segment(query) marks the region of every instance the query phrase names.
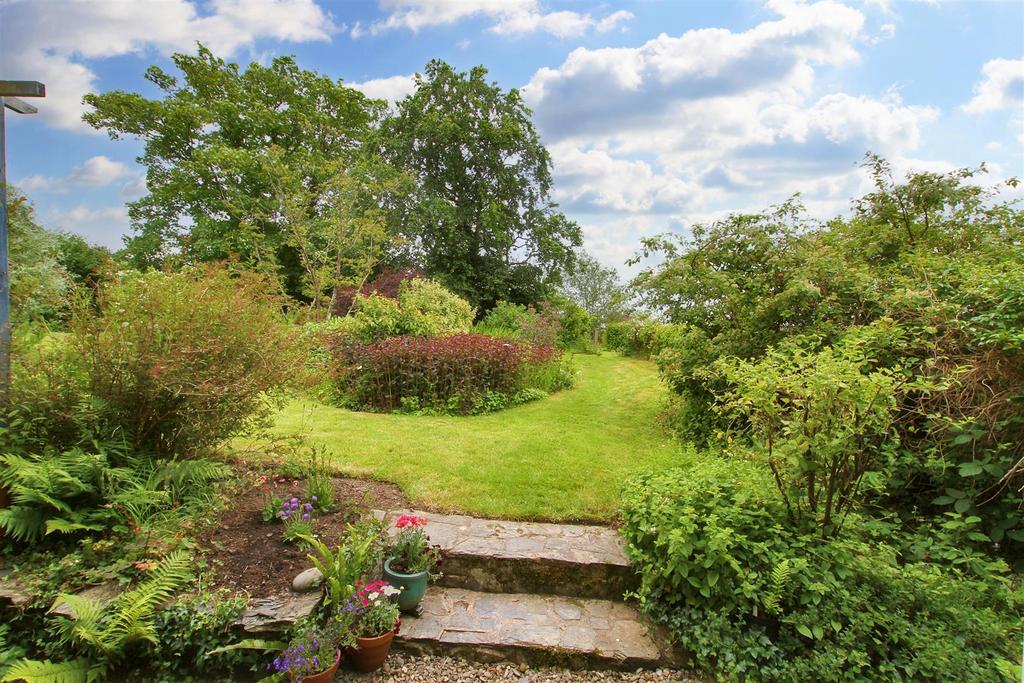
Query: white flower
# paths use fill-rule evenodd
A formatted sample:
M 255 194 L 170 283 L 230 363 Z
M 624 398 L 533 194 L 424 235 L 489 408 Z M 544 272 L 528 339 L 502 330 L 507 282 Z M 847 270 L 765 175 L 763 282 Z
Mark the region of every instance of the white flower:
M 379 597 L 379 593 L 377 592 L 373 592 L 368 595 L 369 600 L 374 601 Z
M 389 597 L 394 596 L 400 594 L 400 590 L 394 587 L 389 585 L 383 589 L 384 594 Z

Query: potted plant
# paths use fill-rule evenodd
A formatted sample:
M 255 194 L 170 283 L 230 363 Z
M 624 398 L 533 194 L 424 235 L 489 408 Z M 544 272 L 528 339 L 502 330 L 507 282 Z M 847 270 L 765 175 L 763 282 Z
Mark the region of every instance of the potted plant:
M 356 669 L 363 672 L 375 671 L 383 665 L 399 627 L 399 609 L 393 598 L 399 594 L 399 590 L 383 581 L 375 581 L 368 584 L 358 583 L 356 591 L 336 615 L 341 629 L 343 643 L 350 644 L 354 639 L 354 646 L 349 646 L 345 652 Z
M 330 683 L 339 667 L 341 651 L 337 644 L 337 639 L 330 633 L 320 627 L 312 626 L 302 630 L 289 643 L 288 647 L 273 660 L 272 667 L 277 672 L 286 674 L 291 681 L 306 683 Z
M 417 609 L 425 593 L 429 580 L 441 563 L 441 551 L 439 546 L 429 544 L 429 539 L 424 529 L 427 523 L 427 518 L 403 515 L 395 523 L 398 530 L 388 549 L 388 559 L 384 562 L 383 572 L 385 580 L 402 591 L 398 599 L 401 611 L 413 611 Z

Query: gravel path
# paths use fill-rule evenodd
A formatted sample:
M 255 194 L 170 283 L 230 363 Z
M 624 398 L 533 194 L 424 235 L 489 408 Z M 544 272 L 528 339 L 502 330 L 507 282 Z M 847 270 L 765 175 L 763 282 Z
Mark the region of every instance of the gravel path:
M 498 664 L 481 664 L 450 657 L 426 656 L 412 656 L 391 652 L 383 670 L 369 674 L 362 674 L 340 669 L 334 680 L 340 683 L 472 683 L 498 681 L 510 681 L 516 683 L 566 683 L 589 682 L 616 683 L 695 683 L 698 681 L 681 672 L 664 669 L 649 671 L 623 672 L 599 671 L 574 671 L 550 668 L 530 668 L 524 665 Z

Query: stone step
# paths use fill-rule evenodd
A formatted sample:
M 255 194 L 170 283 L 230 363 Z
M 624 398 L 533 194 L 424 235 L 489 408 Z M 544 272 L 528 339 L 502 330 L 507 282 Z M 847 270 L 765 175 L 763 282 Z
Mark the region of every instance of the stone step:
M 653 625 L 632 606 L 607 600 L 571 598 L 547 595 L 478 592 L 457 588 L 432 587 L 422 601 L 422 614 L 417 617 L 404 616 L 395 646 L 417 654 L 446 654 L 484 662 L 510 661 L 535 666 L 629 670 L 677 667 L 680 662 L 663 631 Z
M 374 511 L 374 515 L 392 524 L 404 513 L 429 519 L 426 529 L 432 543 L 438 544 L 446 553 L 439 586 L 488 592 L 552 594 L 561 596 L 621 600 L 626 592 L 635 588 L 640 580 L 631 568 L 620 535 L 609 527 L 481 519 L 457 515 L 443 515 L 418 511 Z

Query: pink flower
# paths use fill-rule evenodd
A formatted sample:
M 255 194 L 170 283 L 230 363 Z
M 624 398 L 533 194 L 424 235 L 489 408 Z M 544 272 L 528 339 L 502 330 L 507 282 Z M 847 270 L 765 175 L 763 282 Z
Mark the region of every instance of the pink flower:
M 418 517 L 410 515 L 402 515 L 397 519 L 395 526 L 400 529 L 422 527 L 427 524 L 427 519 L 424 517 Z

